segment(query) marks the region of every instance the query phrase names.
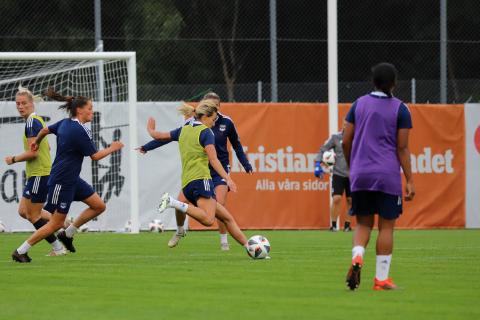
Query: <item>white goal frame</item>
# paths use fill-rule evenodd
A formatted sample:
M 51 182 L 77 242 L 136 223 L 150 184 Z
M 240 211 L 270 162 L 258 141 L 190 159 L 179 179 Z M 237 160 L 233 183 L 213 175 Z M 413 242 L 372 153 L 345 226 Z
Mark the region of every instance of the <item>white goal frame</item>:
M 129 118 L 129 145 L 127 146 L 130 157 L 130 205 L 131 233 L 139 233 L 140 226 L 139 223 L 139 196 L 138 173 L 138 156 L 136 151 L 134 150 L 138 143 L 137 130 L 137 114 L 136 107 L 137 101 L 136 56 L 136 52 L 0 52 L 0 60 L 80 60 L 100 61 L 105 60 L 122 60 L 126 61 L 128 76 L 128 96 Z M 100 69 L 103 63 L 99 63 Z M 104 86 L 101 82 L 99 85 Z

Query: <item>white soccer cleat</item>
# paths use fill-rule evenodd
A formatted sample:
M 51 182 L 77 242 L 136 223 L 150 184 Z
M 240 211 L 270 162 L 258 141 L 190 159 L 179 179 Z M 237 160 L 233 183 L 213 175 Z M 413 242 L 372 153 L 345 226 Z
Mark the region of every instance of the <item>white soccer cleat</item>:
M 53 250 L 46 255 L 47 256 L 53 257 L 58 256 L 63 256 L 67 254 L 67 252 L 65 248 L 60 249 L 62 250 Z
M 171 198 L 168 192 L 167 192 L 162 195 L 160 203 L 158 207 L 158 211 L 159 213 L 163 213 L 166 209 L 170 207 Z
M 185 231 L 182 233 L 176 232 L 169 241 L 168 243 L 168 247 L 172 248 L 178 245 L 179 242 L 181 238 L 186 236 L 186 232 Z
M 230 249 L 230 247 L 228 243 L 221 243 L 220 248 L 221 246 L 221 251 L 229 251 Z

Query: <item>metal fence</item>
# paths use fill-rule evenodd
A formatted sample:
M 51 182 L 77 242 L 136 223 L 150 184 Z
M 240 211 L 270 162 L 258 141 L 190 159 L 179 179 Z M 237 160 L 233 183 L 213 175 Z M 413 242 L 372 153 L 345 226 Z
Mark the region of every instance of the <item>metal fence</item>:
M 276 5 L 276 35 L 275 39 L 279 101 L 327 101 L 327 0 L 309 0 L 176 0 L 98 1 L 101 9 L 101 29 L 97 28 L 97 36 L 102 39 L 104 51 L 137 51 L 139 101 L 187 99 L 209 88 L 217 91 L 226 101 L 271 101 L 272 48 L 271 35 L 271 3 Z M 441 54 L 440 25 L 440 3 L 446 2 L 447 40 L 447 102 L 480 102 L 480 65 L 477 58 L 480 46 L 480 0 L 451 1 L 441 0 L 393 0 L 389 1 L 371 0 L 358 1 L 338 0 L 338 44 L 339 102 L 350 102 L 371 89 L 369 77 L 371 65 L 388 60 L 399 68 L 399 81 L 395 95 L 408 102 L 435 103 L 440 101 Z M 95 33 L 95 1 L 53 0 L 49 1 L 3 0 L 0 24 L 0 51 L 92 51 L 96 48 Z

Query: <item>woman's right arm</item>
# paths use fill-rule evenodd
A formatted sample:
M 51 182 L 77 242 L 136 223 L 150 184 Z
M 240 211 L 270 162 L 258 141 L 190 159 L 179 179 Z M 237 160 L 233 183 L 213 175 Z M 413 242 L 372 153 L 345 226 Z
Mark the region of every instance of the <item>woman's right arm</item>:
M 100 160 L 114 152 L 119 150 L 124 147 L 124 144 L 122 142 L 118 141 L 113 141 L 110 145 L 110 146 L 95 153 L 90 156 L 91 159 L 96 161 Z
M 151 116 L 148 120 L 147 125 L 147 129 L 149 134 L 153 139 L 160 140 L 171 140 L 171 137 L 170 132 L 163 132 L 155 131 L 155 121 Z
M 350 156 L 353 142 L 354 134 L 354 124 L 347 122 L 344 130 L 342 142 L 342 147 L 345 159 L 349 168 L 350 168 Z
M 51 133 L 48 127 L 43 127 L 45 128 L 41 129 L 34 141 L 30 144 L 30 147 L 31 151 L 38 151 L 39 146 L 44 137 Z
M 237 186 L 225 170 L 219 160 L 218 161 L 216 150 L 214 144 L 210 144 L 204 147 L 207 154 L 210 163 L 213 168 L 227 183 L 227 184 L 231 191 L 236 192 L 237 190 Z
M 410 157 L 410 152 L 408 147 L 409 133 L 410 129 L 406 128 L 401 128 L 403 129 L 398 129 L 397 138 L 397 154 L 406 179 L 406 191 L 405 200 L 408 201 L 413 200 L 415 194 L 415 190 L 412 177 Z

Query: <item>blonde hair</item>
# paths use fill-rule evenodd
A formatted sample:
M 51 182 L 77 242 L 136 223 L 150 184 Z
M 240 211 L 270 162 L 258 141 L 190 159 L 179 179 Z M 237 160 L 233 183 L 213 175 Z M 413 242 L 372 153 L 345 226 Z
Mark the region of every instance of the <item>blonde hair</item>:
M 177 109 L 179 113 L 183 115 L 185 118 L 189 118 L 193 116 L 195 112 L 195 108 L 192 106 L 188 104 L 184 103 L 182 103 L 182 105 Z
M 25 87 L 23 87 L 20 85 L 19 84 L 18 90 L 16 94 L 16 97 L 21 96 L 26 96 L 30 102 L 40 102 L 44 100 L 40 97 L 42 96 L 34 95 L 33 94 L 33 93 Z
M 219 95 L 216 93 L 212 91 L 208 92 L 208 93 L 204 95 L 203 100 L 210 99 L 218 100 L 219 101 L 221 100 Z
M 183 115 L 187 118 L 194 116 L 196 119 L 200 119 L 203 115 L 210 117 L 213 113 L 218 112 L 218 104 L 215 100 L 211 99 L 207 99 L 199 102 L 196 108 L 190 105 L 183 103 L 178 109 L 179 113 Z

